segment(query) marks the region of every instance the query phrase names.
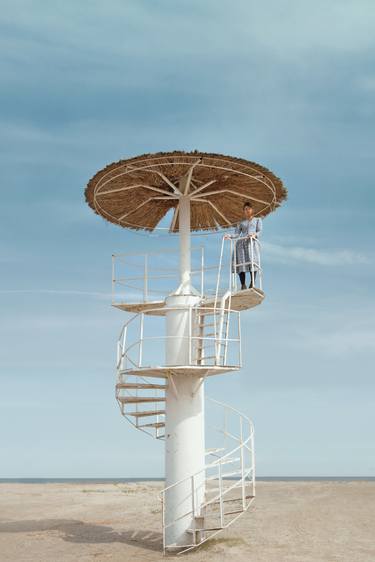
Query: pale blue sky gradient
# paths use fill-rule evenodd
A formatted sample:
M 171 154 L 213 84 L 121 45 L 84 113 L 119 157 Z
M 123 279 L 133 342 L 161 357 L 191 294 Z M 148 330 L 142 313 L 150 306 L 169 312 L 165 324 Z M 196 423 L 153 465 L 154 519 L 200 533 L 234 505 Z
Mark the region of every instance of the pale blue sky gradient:
M 0 477 L 142 477 L 163 475 L 163 444 L 137 432 L 121 418 L 114 396 L 115 346 L 125 314 L 110 307 L 111 253 L 129 250 L 173 246 L 177 240 L 134 233 L 106 223 L 89 209 L 82 194 L 89 177 L 109 162 L 141 153 L 172 149 L 212 151 L 239 156 L 265 164 L 284 180 L 290 195 L 284 207 L 264 220 L 265 303 L 242 316 L 245 368 L 239 373 L 208 380 L 206 393 L 230 403 L 252 416 L 256 430 L 258 475 L 375 476 L 374 349 L 375 330 L 374 277 L 374 228 L 375 34 L 375 7 L 373 1 L 251 1 L 117 1 L 55 2 L 3 0 L 0 19 L 1 206 L 0 211 L 0 343 Z M 214 235 L 205 241 L 214 252 L 221 240 Z

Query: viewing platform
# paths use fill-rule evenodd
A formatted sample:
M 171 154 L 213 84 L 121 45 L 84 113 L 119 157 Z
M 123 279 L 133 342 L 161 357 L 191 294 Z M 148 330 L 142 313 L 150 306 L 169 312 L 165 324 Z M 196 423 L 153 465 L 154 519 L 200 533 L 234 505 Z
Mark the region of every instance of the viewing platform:
M 154 310 L 135 314 L 124 325 L 119 336 L 117 348 L 117 369 L 118 375 L 137 375 L 145 377 L 167 378 L 171 375 L 193 375 L 199 378 L 239 370 L 242 362 L 239 312 L 225 308 L 195 306 L 188 309 L 188 317 L 183 335 L 166 335 L 164 318 L 154 314 Z M 166 362 L 165 348 L 176 345 L 184 346 L 185 351 L 183 356 L 177 355 L 178 363 Z M 165 306 L 164 312 L 178 315 L 179 311 L 186 315 L 186 307 L 169 307 Z
M 161 252 L 116 254 L 112 256 L 112 306 L 121 310 L 132 313 L 143 313 L 151 315 L 165 315 L 166 296 L 172 293 L 178 284 L 179 273 L 178 262 L 178 252 L 173 250 L 168 250 Z M 237 239 L 222 240 L 220 255 L 215 263 L 206 263 L 204 246 L 192 247 L 192 282 L 201 299 L 201 307 L 219 307 L 223 298 L 230 309 L 236 311 L 246 310 L 261 304 L 265 296 L 263 289 L 263 272 L 260 264 L 252 260 L 248 264 L 254 268 L 255 276 L 253 288 L 240 289 L 237 274 L 233 270 L 232 262 Z M 251 248 L 256 244 L 260 246 L 258 240 L 254 239 L 250 241 Z

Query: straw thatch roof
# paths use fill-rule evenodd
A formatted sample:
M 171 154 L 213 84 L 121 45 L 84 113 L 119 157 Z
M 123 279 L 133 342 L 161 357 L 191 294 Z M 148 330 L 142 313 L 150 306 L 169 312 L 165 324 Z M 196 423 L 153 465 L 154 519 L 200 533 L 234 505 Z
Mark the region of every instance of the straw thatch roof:
M 287 192 L 280 179 L 265 167 L 243 159 L 216 154 L 176 151 L 168 153 L 148 154 L 113 163 L 94 175 L 87 185 L 85 192 L 86 201 L 95 212 L 109 221 L 124 227 L 136 229 L 154 230 L 168 211 L 174 209 L 170 230 L 177 233 L 179 225 L 178 217 L 179 201 L 181 196 L 188 195 L 191 202 L 191 230 L 214 230 L 234 225 L 242 218 L 244 202 L 251 201 L 256 216 L 265 216 L 277 208 L 287 196 Z

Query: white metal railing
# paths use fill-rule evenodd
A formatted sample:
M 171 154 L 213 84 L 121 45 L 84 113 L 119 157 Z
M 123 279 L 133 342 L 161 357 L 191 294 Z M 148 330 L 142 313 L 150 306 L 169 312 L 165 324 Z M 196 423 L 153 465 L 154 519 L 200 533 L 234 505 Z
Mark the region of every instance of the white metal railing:
M 148 303 L 164 301 L 165 297 L 179 286 L 179 262 L 178 251 L 166 249 L 162 252 L 132 253 L 113 254 L 112 259 L 112 304 Z M 191 273 L 192 283 L 201 296 L 220 298 L 227 291 L 234 293 L 239 290 L 237 270 L 241 267 L 252 273 L 253 283 L 254 288 L 262 290 L 263 280 L 263 271 L 261 265 L 261 248 L 258 238 L 242 237 L 229 238 L 223 237 L 220 249 L 220 253 L 217 261 L 208 263 L 202 246 L 192 248 L 192 268 Z M 239 261 L 237 254 L 240 247 L 245 240 L 248 248 L 248 260 Z
M 227 290 L 231 293 L 236 293 L 239 289 L 239 278 L 238 273 L 240 269 L 244 269 L 249 283 L 250 280 L 250 272 L 253 288 L 263 290 L 263 271 L 261 265 L 261 245 L 257 238 L 248 236 L 244 237 L 227 237 L 223 236 L 218 266 L 215 295 L 216 300 Z M 244 255 L 248 253 L 248 260 Z M 227 246 L 227 251 L 224 247 Z
M 116 398 L 119 404 L 121 414 L 137 429 L 157 439 L 164 439 L 164 433 L 165 417 L 164 410 L 164 405 L 160 403 L 160 399 L 165 397 L 166 382 L 165 378 L 149 377 L 144 377 L 137 374 L 129 375 L 118 370 L 117 378 L 116 393 Z M 145 405 L 141 402 L 127 402 L 126 398 L 141 398 L 144 397 L 154 399 L 154 401 L 148 401 Z M 149 412 L 146 420 L 138 415 L 140 410 L 145 410 L 145 407 Z
M 209 398 L 206 401 L 221 409 L 224 415 L 224 422 L 222 427 L 215 426 L 214 430 L 221 434 L 224 440 L 224 447 L 218 447 L 207 453 L 213 457 L 213 461 L 207 463 L 205 468 L 163 489 L 161 493 L 162 509 L 163 541 L 164 552 L 177 548 L 180 553 L 192 549 L 201 544 L 232 524 L 239 516 L 247 510 L 255 497 L 255 466 L 254 443 L 254 429 L 251 420 L 233 407 Z M 186 512 L 176 520 L 169 520 L 165 507 L 166 503 L 165 499 L 168 492 L 179 486 L 184 490 L 191 490 L 188 500 L 188 507 Z M 181 517 L 191 521 L 192 529 L 190 529 L 191 541 L 177 547 L 167 543 L 166 532 L 168 528 L 178 524 Z M 203 525 L 195 526 L 196 517 L 205 519 Z M 199 504 L 198 499 L 204 491 L 204 501 Z M 231 424 L 229 422 L 229 416 L 235 417 Z M 233 421 L 237 427 L 233 430 Z
M 148 313 L 138 313 L 131 317 L 123 326 L 118 340 L 116 368 L 119 372 L 123 371 L 150 368 L 165 368 L 164 344 L 169 340 L 174 339 L 179 340 L 184 339 L 188 341 L 188 359 L 185 366 L 200 366 L 241 368 L 240 312 L 223 307 L 174 307 L 165 307 L 166 311 L 171 310 L 175 311 L 181 309 L 188 313 L 188 326 L 186 335 L 165 335 L 165 320 L 163 316 L 154 316 Z M 206 327 L 211 330 L 207 336 Z
M 112 254 L 112 304 L 163 301 L 167 295 L 178 287 L 180 274 L 178 250 L 170 249 L 156 252 L 140 253 L 135 252 Z M 204 289 L 204 250 L 203 246 L 191 248 L 192 267 L 191 272 L 192 283 L 202 296 Z

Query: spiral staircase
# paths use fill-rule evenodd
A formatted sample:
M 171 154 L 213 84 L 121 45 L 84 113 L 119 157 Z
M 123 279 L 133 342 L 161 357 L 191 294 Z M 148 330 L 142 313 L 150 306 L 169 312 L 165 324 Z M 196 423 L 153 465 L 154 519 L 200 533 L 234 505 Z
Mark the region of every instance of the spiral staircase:
M 122 414 L 135 428 L 160 440 L 165 440 L 166 388 L 173 388 L 175 377 L 195 374 L 197 389 L 208 376 L 240 370 L 242 361 L 241 356 L 240 310 L 251 308 L 262 302 L 264 296 L 261 286 L 241 291 L 237 291 L 235 275 L 225 265 L 223 240 L 216 276 L 216 283 L 211 295 L 202 290 L 198 304 L 191 308 L 189 326 L 189 360 L 187 365 L 165 365 L 158 353 L 161 347 L 157 342 L 166 338 L 161 326 L 168 309 L 164 301 L 150 298 L 127 303 L 124 299 L 114 299 L 113 305 L 120 309 L 135 313 L 123 326 L 117 345 L 117 371 L 116 398 Z M 179 554 L 193 550 L 231 525 L 248 510 L 255 497 L 255 476 L 254 431 L 251 420 L 233 407 L 206 397 L 206 415 L 209 422 L 206 429 L 206 442 L 212 441 L 206 452 L 206 463 L 203 469 L 163 489 L 160 496 L 162 504 L 163 547 L 165 553 L 173 552 Z M 168 541 L 168 529 L 178 524 L 165 509 L 166 497 L 178 487 L 188 491 L 183 516 L 189 523 L 184 544 L 174 544 Z M 261 269 L 258 263 L 259 278 L 261 283 Z M 228 254 L 232 255 L 232 240 Z

